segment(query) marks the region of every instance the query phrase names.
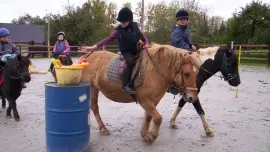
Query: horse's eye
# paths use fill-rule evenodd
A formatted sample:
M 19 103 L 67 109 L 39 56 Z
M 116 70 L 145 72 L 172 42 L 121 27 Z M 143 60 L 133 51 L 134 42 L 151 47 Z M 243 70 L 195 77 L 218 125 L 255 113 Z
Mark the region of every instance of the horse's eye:
M 188 78 L 190 75 L 190 73 L 184 73 L 184 76 Z

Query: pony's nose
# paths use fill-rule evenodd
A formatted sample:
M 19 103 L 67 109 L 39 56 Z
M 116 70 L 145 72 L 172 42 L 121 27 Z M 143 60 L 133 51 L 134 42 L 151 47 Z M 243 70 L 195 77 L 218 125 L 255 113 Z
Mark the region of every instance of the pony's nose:
M 188 98 L 189 102 L 193 102 L 194 97 L 193 99 L 193 97 L 190 97 Z

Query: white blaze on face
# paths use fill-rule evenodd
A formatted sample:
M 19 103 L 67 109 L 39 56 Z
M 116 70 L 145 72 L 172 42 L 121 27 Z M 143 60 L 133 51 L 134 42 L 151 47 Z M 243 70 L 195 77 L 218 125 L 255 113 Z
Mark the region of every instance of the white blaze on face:
M 197 70 L 196 66 L 193 66 L 193 71 L 196 72 L 197 72 Z

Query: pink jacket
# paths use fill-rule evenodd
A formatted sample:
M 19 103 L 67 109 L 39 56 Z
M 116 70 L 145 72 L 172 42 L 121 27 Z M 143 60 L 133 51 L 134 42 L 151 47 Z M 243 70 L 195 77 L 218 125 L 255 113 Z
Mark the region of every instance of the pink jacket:
M 65 55 L 69 55 L 70 49 L 70 47 L 67 41 L 66 40 L 64 41 L 59 41 L 61 42 L 58 41 L 56 42 L 53 48 L 53 52 L 67 54 Z

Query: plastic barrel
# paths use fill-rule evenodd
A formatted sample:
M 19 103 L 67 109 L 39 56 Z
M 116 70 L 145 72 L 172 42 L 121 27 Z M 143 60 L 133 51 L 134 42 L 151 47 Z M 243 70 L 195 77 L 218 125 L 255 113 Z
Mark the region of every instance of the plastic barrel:
M 83 152 L 88 151 L 88 148 L 90 136 L 90 127 L 88 121 L 89 107 L 90 89 L 90 85 L 87 83 L 81 83 L 77 85 L 60 86 L 54 82 L 50 82 L 45 84 L 45 119 L 46 141 L 46 152 Z

